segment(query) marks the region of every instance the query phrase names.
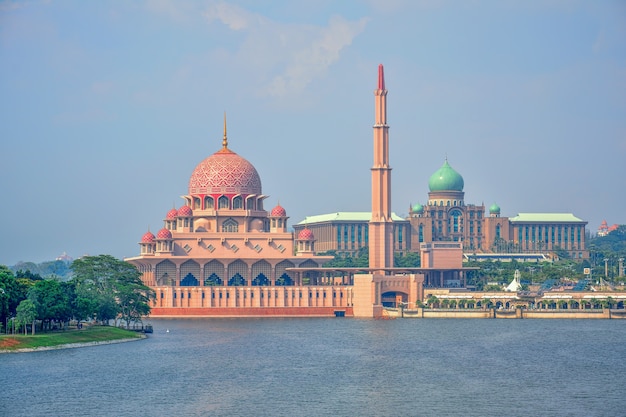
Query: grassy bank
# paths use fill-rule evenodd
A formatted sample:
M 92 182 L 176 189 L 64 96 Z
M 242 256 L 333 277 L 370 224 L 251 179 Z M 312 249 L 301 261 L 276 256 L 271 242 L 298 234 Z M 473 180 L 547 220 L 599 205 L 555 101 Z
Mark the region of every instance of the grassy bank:
M 78 330 L 71 330 L 30 335 L 0 335 L 0 351 L 17 351 L 21 349 L 33 349 L 51 347 L 55 347 L 69 344 L 103 342 L 134 338 L 141 338 L 143 334 L 127 330 L 106 326 L 91 326 Z

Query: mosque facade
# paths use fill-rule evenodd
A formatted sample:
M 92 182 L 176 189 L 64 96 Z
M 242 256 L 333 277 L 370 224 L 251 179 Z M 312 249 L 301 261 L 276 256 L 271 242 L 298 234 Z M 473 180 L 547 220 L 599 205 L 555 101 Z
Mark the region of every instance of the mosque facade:
M 327 315 L 336 308 L 347 307 L 350 303 L 350 289 L 346 287 L 336 288 L 326 285 L 321 289 L 317 286 L 328 283 L 317 269 L 333 257 L 315 255 L 315 237 L 310 229 L 304 228 L 295 235 L 288 228 L 288 217 L 285 208 L 278 204 L 268 211 L 263 206 L 268 196 L 263 194 L 260 176 L 252 164 L 229 148 L 224 117 L 224 133 L 221 149 L 201 161 L 192 172 L 182 206 L 167 211 L 163 220 L 163 227 L 155 234 L 148 230 L 139 241 L 140 255 L 126 260 L 137 267 L 142 274 L 142 280 L 156 291 L 152 314 L 156 316 L 246 315 L 271 314 L 273 308 L 281 309 L 283 315 L 299 315 L 305 308 L 307 315 Z M 293 268 L 307 268 L 307 272 L 296 272 Z

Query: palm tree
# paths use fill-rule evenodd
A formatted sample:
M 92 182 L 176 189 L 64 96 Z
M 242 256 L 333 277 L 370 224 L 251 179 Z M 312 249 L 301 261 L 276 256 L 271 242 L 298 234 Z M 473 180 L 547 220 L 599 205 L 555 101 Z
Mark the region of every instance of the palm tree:
M 428 306 L 432 308 L 437 308 L 438 306 L 438 301 L 439 301 L 437 297 L 433 295 L 432 295 L 428 298 L 427 302 Z

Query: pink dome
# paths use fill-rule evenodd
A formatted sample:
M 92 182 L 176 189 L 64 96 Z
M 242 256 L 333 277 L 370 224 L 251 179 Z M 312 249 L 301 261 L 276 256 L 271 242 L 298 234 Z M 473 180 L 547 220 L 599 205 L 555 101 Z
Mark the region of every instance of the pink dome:
M 286 217 L 286 211 L 283 207 L 278 204 L 278 205 L 274 207 L 271 211 L 270 216 L 275 217 Z
M 185 206 L 180 207 L 178 210 L 178 216 L 187 217 L 192 216 L 192 211 L 190 207 L 185 205 Z
M 174 208 L 167 212 L 166 219 L 171 220 L 176 218 L 178 214 L 178 211 Z
M 157 234 L 157 239 L 171 239 L 172 237 L 172 236 L 171 232 L 167 229 L 164 228 L 160 230 L 159 231 Z
M 198 164 L 191 175 L 189 183 L 189 195 L 242 194 L 242 195 L 261 194 L 261 181 L 257 171 L 251 163 L 227 148 L 224 148 L 208 157 Z
M 298 236 L 298 240 L 315 240 L 313 232 L 309 229 L 305 227 L 304 229 L 299 232 Z
M 155 237 L 150 231 L 147 231 L 143 236 L 141 240 L 141 242 L 146 243 L 151 243 L 154 241 Z

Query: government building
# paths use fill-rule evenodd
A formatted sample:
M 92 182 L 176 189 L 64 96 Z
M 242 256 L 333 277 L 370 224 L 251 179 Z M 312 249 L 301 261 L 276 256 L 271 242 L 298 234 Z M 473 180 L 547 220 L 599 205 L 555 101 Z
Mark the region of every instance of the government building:
M 392 213 L 394 250 L 398 253 L 419 252 L 421 243 L 440 242 L 461 242 L 466 259 L 502 259 L 537 260 L 550 259 L 558 253 L 563 254 L 573 259 L 589 258 L 585 240 L 585 228 L 587 223 L 570 213 L 521 213 L 513 217 L 502 217 L 500 208 L 496 203 L 490 206 L 486 215 L 486 206 L 465 203 L 464 189 L 464 179 L 449 163 L 447 158 L 441 167 L 433 173 L 428 182 L 429 191 L 426 205 L 416 204 L 409 207 L 409 214 L 406 220 Z M 309 216 L 294 226 L 296 233 L 309 228 L 317 237 L 316 247 L 318 252 L 333 251 L 341 254 L 354 255 L 362 248 L 369 246 L 367 228 L 370 212 L 338 212 L 329 214 Z

